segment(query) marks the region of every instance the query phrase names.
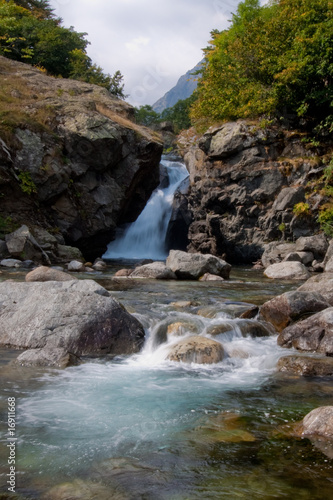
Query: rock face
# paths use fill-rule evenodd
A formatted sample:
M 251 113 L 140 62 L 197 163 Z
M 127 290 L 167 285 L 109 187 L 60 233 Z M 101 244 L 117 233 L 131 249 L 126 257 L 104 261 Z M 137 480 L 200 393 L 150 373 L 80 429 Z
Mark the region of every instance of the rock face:
M 200 336 L 191 336 L 193 337 L 186 338 L 180 341 L 172 347 L 168 356 L 168 360 L 188 363 L 211 364 L 222 361 L 224 354 L 224 349 L 220 343 L 210 339 Z
M 70 353 L 76 356 L 89 355 L 103 355 L 108 353 L 119 354 L 128 354 L 136 352 L 141 348 L 144 340 L 144 331 L 142 326 L 136 319 L 126 312 L 118 302 L 112 298 L 106 290 L 92 280 L 75 280 L 66 282 L 28 283 L 20 283 L 4 282 L 0 284 L 0 301 L 1 305 L 0 322 L 0 345 L 22 349 L 61 349 L 66 353 Z
M 331 356 L 333 355 L 333 307 L 330 307 L 321 312 L 315 314 L 309 318 L 287 327 L 281 332 L 278 338 L 278 343 L 280 346 L 289 348 L 293 347 L 301 351 L 319 352 Z
M 171 250 L 167 259 L 166 264 L 176 275 L 180 279 L 197 280 L 206 273 L 208 273 L 219 276 L 228 280 L 231 268 L 230 264 L 219 258 L 208 254 L 203 255 L 198 253 L 188 253 L 176 250 Z
M 107 90 L 97 86 L 77 81 L 48 77 L 36 68 L 1 57 L 2 76 L 19 83 L 26 90 L 19 103 L 26 112 L 33 125 L 20 128 L 19 122 L 10 144 L 2 144 L 0 151 L 1 166 L 0 173 L 2 216 L 14 216 L 16 222 L 30 226 L 32 221 L 43 228 L 57 227 L 69 245 L 79 247 L 87 259 L 92 260 L 103 253 L 113 237 L 117 225 L 135 220 L 159 181 L 159 163 L 162 151 L 162 145 L 157 134 L 133 123 L 133 108 L 125 102 L 115 98 Z
M 305 189 L 309 180 L 318 179 L 323 172 L 319 161 L 314 159 L 314 154 L 303 145 L 299 135 L 276 128 L 264 129 L 244 121 L 238 121 L 211 128 L 201 137 L 196 136 L 193 130 L 187 131 L 179 138 L 179 146 L 190 174 L 189 208 L 192 213 L 193 220 L 189 228 L 189 245 L 187 251 L 209 253 L 215 255 L 225 255 L 226 260 L 231 263 L 252 263 L 260 258 L 267 243 L 274 240 L 293 241 L 301 237 L 311 237 L 319 228 L 316 218 L 319 204 L 322 200 L 321 195 L 315 193 L 305 200 Z M 298 216 L 293 212 L 294 204 L 306 202 L 311 207 L 311 214 Z M 313 251 L 306 247 L 296 251 Z

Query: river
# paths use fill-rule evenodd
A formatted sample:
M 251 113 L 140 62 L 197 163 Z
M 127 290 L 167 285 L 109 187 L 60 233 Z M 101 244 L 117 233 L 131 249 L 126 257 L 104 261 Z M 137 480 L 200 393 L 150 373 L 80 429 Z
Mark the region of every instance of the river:
M 1 371 L 2 412 L 6 410 L 5 399 L 10 396 L 17 400 L 17 420 L 18 491 L 27 498 L 97 498 L 169 500 L 243 498 L 260 499 L 283 498 L 330 499 L 333 463 L 309 441 L 291 438 L 280 432 L 282 426 L 300 419 L 313 408 L 332 403 L 333 388 L 330 380 L 305 379 L 278 374 L 275 368 L 278 357 L 291 353 L 276 345 L 276 335 L 254 338 L 241 331 L 244 325 L 236 316 L 251 303 L 258 304 L 295 286 L 290 283 L 277 283 L 263 278 L 261 272 L 243 268 L 233 268 L 230 281 L 218 283 L 170 282 L 144 280 L 112 279 L 120 264 L 110 262 L 109 269 L 97 280 L 145 325 L 147 340 L 142 352 L 134 356 L 99 359 L 86 359 L 82 365 L 64 370 L 13 368 L 6 363 L 15 355 L 10 351 L 3 352 Z M 226 359 L 215 365 L 185 365 L 166 360 L 167 345 L 153 341 L 164 324 L 184 323 L 184 335 L 188 324 L 205 334 L 208 327 L 228 323 L 230 328 L 214 338 L 222 342 L 226 351 Z M 5 491 L 6 451 L 4 447 L 1 453 L 2 491 Z M 184 307 L 178 302 L 186 300 L 192 303 Z M 58 487 L 57 497 L 51 490 Z M 97 496 L 93 497 L 94 487 L 98 490 Z M 15 272 L 16 279 L 24 278 Z
M 242 320 L 238 316 L 254 304 L 259 305 L 272 297 L 297 287 L 296 283 L 272 281 L 263 277 L 263 272 L 243 267 L 233 267 L 229 280 L 221 282 L 167 281 L 115 278 L 115 272 L 122 267 L 135 267 L 136 261 L 109 260 L 106 271 L 99 274 L 80 274 L 81 279 L 96 279 L 144 325 L 147 342 L 137 355 L 87 359 L 80 365 L 63 370 L 14 367 L 9 364 L 18 352 L 2 349 L 0 358 L 2 433 L 4 439 L 0 454 L 1 492 L 7 492 L 8 457 L 7 438 L 7 397 L 16 398 L 17 491 L 21 498 L 50 500 L 89 499 L 141 500 L 298 499 L 320 500 L 332 498 L 332 451 L 320 452 L 321 443 L 289 436 L 287 426 L 301 419 L 315 407 L 332 404 L 333 388 L 330 379 L 314 379 L 282 375 L 275 370 L 278 358 L 291 352 L 277 346 L 276 334 L 255 320 Z M 176 165 L 181 174 L 174 175 L 168 185 L 155 191 L 146 211 L 115 243 L 110 244 L 105 257 L 165 258 L 166 254 L 163 237 L 171 211 L 173 191 L 187 174 L 180 165 Z M 194 333 L 207 336 L 221 342 L 226 352 L 223 361 L 213 365 L 183 364 L 167 360 L 168 352 L 180 335 L 189 336 Z M 1 279 L 24 280 L 24 272 L 8 270 L 1 275 Z M 167 164 L 171 171 L 176 166 Z M 149 220 L 155 224 L 152 231 Z

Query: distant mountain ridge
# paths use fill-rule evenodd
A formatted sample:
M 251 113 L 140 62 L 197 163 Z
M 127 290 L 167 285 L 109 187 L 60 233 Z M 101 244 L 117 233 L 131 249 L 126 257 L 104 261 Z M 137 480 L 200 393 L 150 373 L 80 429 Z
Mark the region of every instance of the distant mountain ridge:
M 202 64 L 201 60 L 194 68 L 190 70 L 185 74 L 180 77 L 176 85 L 157 101 L 153 105 L 152 107 L 155 112 L 160 113 L 164 110 L 173 106 L 180 100 L 186 99 L 192 95 L 197 86 L 197 81 L 198 75 L 192 74 L 199 70 Z

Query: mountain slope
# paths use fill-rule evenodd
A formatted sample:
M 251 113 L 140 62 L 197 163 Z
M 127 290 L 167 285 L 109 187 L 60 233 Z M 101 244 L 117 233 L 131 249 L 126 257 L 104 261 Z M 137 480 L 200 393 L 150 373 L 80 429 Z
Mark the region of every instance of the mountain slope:
M 152 106 L 155 112 L 160 113 L 165 109 L 173 106 L 180 100 L 190 97 L 197 86 L 197 75 L 192 74 L 200 69 L 202 61 L 196 65 L 196 66 L 180 77 L 176 85 L 162 97 L 157 101 Z

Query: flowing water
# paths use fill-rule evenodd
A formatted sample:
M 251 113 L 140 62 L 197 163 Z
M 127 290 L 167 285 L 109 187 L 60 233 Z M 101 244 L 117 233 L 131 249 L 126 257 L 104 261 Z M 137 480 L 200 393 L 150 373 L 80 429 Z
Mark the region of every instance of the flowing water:
M 17 397 L 17 490 L 25 499 L 136 499 L 159 500 L 224 499 L 332 499 L 332 460 L 317 447 L 327 445 L 294 438 L 282 431 L 283 426 L 299 420 L 314 407 L 332 404 L 333 388 L 330 380 L 306 379 L 276 374 L 276 363 L 280 356 L 291 353 L 276 346 L 276 335 L 263 329 L 259 337 L 253 335 L 256 320 L 241 320 L 238 315 L 252 304 L 259 304 L 296 286 L 285 282 L 273 282 L 263 278 L 261 272 L 245 269 L 233 269 L 230 282 L 170 282 L 142 280 L 111 279 L 119 263 L 98 279 L 144 325 L 147 338 L 143 351 L 133 356 L 99 359 L 86 359 L 84 364 L 64 370 L 33 370 L 9 367 L 8 362 L 15 353 L 4 351 L 0 368 L 2 379 L 2 414 L 6 420 L 6 397 Z M 171 345 L 180 338 L 194 333 L 210 336 L 223 344 L 226 353 L 223 361 L 214 365 L 180 364 L 166 359 Z M 6 492 L 7 452 L 5 446 L 1 452 L 1 491 Z M 6 439 L 7 426 L 0 427 Z
M 144 209 L 134 223 L 130 224 L 118 238 L 109 244 L 106 252 L 103 257 L 107 259 L 144 259 L 165 260 L 168 252 L 165 243 L 166 234 L 172 210 L 172 205 L 174 194 L 179 186 L 188 175 L 186 168 L 183 163 L 162 160 L 161 164 L 166 170 L 168 179 L 167 186 L 163 187 L 159 186 L 153 193 Z

